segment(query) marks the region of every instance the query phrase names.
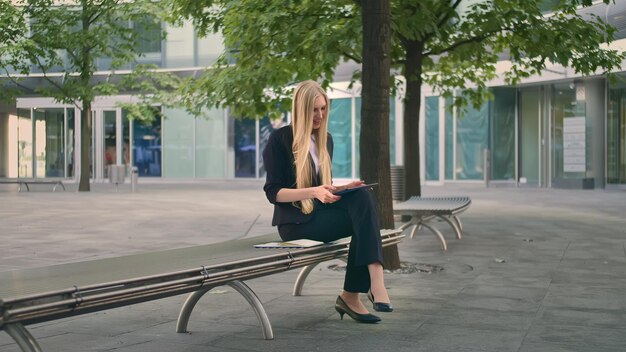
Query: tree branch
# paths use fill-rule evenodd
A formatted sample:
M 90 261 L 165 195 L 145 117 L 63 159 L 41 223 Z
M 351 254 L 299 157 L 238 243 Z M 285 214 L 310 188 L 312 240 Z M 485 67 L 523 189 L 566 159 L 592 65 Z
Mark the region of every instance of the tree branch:
M 456 0 L 452 5 L 450 9 L 440 20 L 437 27 L 441 27 L 451 18 L 452 14 L 456 12 L 456 9 L 462 0 Z
M 32 90 L 25 86 L 21 84 L 9 73 L 7 68 L 5 67 L 3 67 L 3 68 L 5 72 L 5 78 L 7 78 L 13 83 L 20 88 L 27 91 L 32 91 Z
M 68 96 L 69 96 L 69 94 L 63 86 L 54 81 L 48 77 L 48 73 L 44 66 L 39 57 L 36 57 L 37 65 L 42 71 L 43 75 L 43 78 L 53 86 L 59 90 L 63 95 Z
M 450 10 L 445 13 L 438 23 L 437 28 L 439 28 L 443 27 L 446 23 L 456 11 L 456 9 L 459 5 L 462 0 L 455 0 L 455 1 L 450 8 Z M 432 31 L 430 32 L 425 34 L 423 37 L 422 42 L 426 42 L 432 38 L 436 33 L 436 31 Z
M 93 24 L 103 15 L 105 11 L 101 8 L 104 6 L 100 5 L 99 7 L 103 10 L 100 11 L 95 13 L 95 17 L 89 19 L 89 23 L 92 24 Z M 113 6 L 109 6 L 109 10 L 111 9 L 115 9 L 115 7 L 119 2 L 119 0 L 117 0 L 111 5 Z
M 506 28 L 499 28 L 495 30 L 485 32 L 481 35 L 470 38 L 465 39 L 455 43 L 446 48 L 437 51 L 433 50 L 424 52 L 424 56 L 436 55 L 440 55 L 446 52 L 451 51 L 463 45 L 471 43 L 478 43 L 484 40 L 490 36 L 494 34 L 511 28 L 504 27 Z
M 359 58 L 344 51 L 343 53 L 342 51 L 342 55 L 360 64 L 363 61 Z

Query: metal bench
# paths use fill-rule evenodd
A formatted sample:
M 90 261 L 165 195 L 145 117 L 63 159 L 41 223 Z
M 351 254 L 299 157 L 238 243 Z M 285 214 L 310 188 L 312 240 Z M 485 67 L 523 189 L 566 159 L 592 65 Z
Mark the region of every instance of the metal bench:
M 429 229 L 437 236 L 441 243 L 443 250 L 447 250 L 447 244 L 442 232 L 431 224 L 433 220 L 441 220 L 447 222 L 455 232 L 457 239 L 462 239 L 462 224 L 457 215 L 469 208 L 472 200 L 468 197 L 419 197 L 415 196 L 405 201 L 394 205 L 394 214 L 411 216 L 411 219 L 399 228 L 404 229 L 413 226 L 409 238 L 413 238 L 416 232 L 422 227 Z
M 253 238 L 199 246 L 82 262 L 39 268 L 0 272 L 0 330 L 6 331 L 23 351 L 43 351 L 36 340 L 24 326 L 39 323 L 183 294 L 190 293 L 179 314 L 176 331 L 180 333 L 185 332 L 193 309 L 200 298 L 213 288 L 224 285 L 231 286 L 246 299 L 256 313 L 265 339 L 273 339 L 272 327 L 262 303 L 253 291 L 244 281 L 303 267 L 303 272 L 312 265 L 326 261 L 347 256 L 349 245 L 347 240 L 304 249 L 255 249 L 252 245 L 278 239 L 277 233 Z M 401 229 L 380 231 L 383 247 L 399 243 L 404 236 Z M 295 286 L 300 290 L 310 270 L 297 278 Z
M 0 184 L 18 184 L 18 191 L 19 193 L 24 185 L 27 191 L 31 191 L 29 185 L 40 184 L 49 184 L 54 185 L 53 192 L 55 191 L 58 186 L 62 187 L 64 191 L 66 190 L 64 185 L 61 180 L 57 180 L 35 179 L 3 179 L 5 180 L 0 180 Z

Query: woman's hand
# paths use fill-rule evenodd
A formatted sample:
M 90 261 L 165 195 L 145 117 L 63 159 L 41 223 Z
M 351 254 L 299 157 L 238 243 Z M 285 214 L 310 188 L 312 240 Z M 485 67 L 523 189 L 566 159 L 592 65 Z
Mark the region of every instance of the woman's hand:
M 313 196 L 321 202 L 325 204 L 333 203 L 341 199 L 341 197 L 333 194 L 332 192 L 336 191 L 338 188 L 331 185 L 323 185 L 321 186 L 313 187 Z
M 356 180 L 358 181 L 353 181 L 345 185 L 339 186 L 336 187 L 335 191 L 339 191 L 356 187 L 364 185 L 366 183 L 362 180 Z

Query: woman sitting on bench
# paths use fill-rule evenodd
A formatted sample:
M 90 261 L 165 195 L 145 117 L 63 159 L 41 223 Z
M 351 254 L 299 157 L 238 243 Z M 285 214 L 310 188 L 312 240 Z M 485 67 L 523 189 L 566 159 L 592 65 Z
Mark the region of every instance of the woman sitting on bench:
M 343 291 L 336 301 L 335 308 L 342 318 L 345 313 L 361 323 L 377 323 L 381 318 L 370 314 L 359 298 L 359 293 L 367 293 L 376 311 L 389 312 L 393 311 L 384 283 L 382 261 L 382 251 L 377 210 L 370 192 L 365 187 L 339 196 L 335 192 L 363 185 L 363 181 L 355 181 L 343 186 L 332 186 L 331 160 L 333 149 L 332 136 L 327 133 L 329 100 L 322 88 L 314 81 L 304 81 L 295 88 L 292 104 L 292 123 L 273 132 L 263 153 L 264 164 L 267 172 L 264 190 L 268 199 L 274 206 L 272 225 L 277 226 L 282 240 L 307 239 L 328 242 L 352 235 L 347 264 Z

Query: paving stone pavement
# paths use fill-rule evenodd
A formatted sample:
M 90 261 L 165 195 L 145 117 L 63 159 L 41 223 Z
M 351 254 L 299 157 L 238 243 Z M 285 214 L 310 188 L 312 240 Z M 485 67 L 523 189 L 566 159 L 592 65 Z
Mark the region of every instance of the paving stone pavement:
M 276 335 L 273 341 L 264 341 L 255 316 L 242 297 L 229 288 L 217 288 L 200 301 L 190 320 L 190 334 L 174 333 L 177 315 L 185 296 L 181 296 L 29 326 L 44 351 L 451 351 L 626 351 L 626 192 L 618 190 L 572 190 L 490 187 L 470 183 L 424 187 L 424 195 L 466 195 L 472 198 L 472 206 L 461 215 L 465 237 L 456 241 L 445 223 L 438 225 L 449 240 L 449 250 L 443 253 L 437 239 L 424 228 L 412 239 L 406 238 L 399 246 L 402 261 L 440 266 L 441 272 L 404 274 L 388 273 L 385 279 L 396 310 L 392 313 L 379 313 L 384 321 L 375 325 L 358 324 L 348 318 L 340 320 L 332 305 L 342 286 L 343 274 L 328 268 L 334 261 L 319 265 L 307 280 L 302 297 L 290 296 L 296 270 L 248 281 L 265 306 Z M 94 184 L 92 193 L 77 193 L 75 185 L 68 185 L 68 191 L 52 192 L 42 185 L 29 192 L 17 192 L 15 185 L 0 185 L 0 272 L 211 243 L 271 233 L 272 208 L 261 191 L 262 180 L 197 181 L 140 181 L 138 193 L 131 193 L 127 184 L 117 191 L 110 184 Z M 4 333 L 0 333 L 0 352 L 19 351 L 17 345 Z

